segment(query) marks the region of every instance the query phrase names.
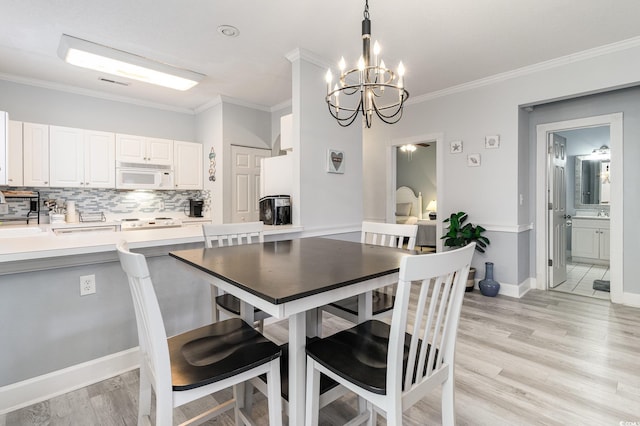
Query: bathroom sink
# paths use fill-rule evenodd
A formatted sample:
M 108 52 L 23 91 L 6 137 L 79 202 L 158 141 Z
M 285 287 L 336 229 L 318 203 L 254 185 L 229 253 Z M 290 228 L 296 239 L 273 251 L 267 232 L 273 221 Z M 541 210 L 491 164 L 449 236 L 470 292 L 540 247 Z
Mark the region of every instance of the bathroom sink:
M 44 230 L 39 227 L 28 227 L 12 227 L 0 228 L 0 238 L 8 238 L 25 237 L 42 235 L 46 235 L 47 233 L 42 231 Z

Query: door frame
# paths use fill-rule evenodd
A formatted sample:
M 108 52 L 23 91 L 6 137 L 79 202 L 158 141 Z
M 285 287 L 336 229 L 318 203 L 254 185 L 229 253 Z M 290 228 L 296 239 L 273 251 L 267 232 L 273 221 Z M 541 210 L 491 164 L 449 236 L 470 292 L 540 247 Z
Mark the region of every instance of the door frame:
M 623 285 L 624 281 L 623 254 L 623 150 L 624 143 L 623 134 L 623 113 L 616 113 L 536 125 L 537 142 L 536 147 L 536 273 L 536 288 L 544 290 L 549 290 L 548 245 L 548 190 L 547 140 L 549 133 L 588 127 L 594 127 L 608 125 L 610 129 L 611 169 L 610 240 L 611 245 L 610 258 L 610 278 L 611 284 L 610 291 L 611 301 L 615 303 L 623 303 Z
M 438 211 L 446 211 L 446 200 L 444 197 L 444 144 L 444 133 L 432 133 L 391 140 L 387 147 L 387 188 L 386 221 L 390 223 L 395 223 L 395 198 L 397 179 L 397 148 L 406 144 L 431 143 L 435 143 L 436 151 L 436 177 L 437 183 L 436 194 L 438 206 Z M 436 252 L 442 251 L 442 226 L 436 226 Z M 439 213 L 437 219 L 440 224 L 443 218 Z

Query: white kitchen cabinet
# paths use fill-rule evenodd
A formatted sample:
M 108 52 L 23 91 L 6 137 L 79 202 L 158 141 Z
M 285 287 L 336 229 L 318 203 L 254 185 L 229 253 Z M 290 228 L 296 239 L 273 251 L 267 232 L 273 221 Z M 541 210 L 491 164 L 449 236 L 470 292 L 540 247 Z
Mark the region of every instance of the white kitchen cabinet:
M 120 162 L 137 163 L 144 163 L 160 165 L 173 165 L 173 141 L 164 139 L 122 134 L 116 134 L 116 160 Z
M 182 190 L 201 190 L 203 187 L 203 148 L 202 144 L 182 141 L 174 141 L 174 160 L 175 188 Z
M 23 182 L 24 186 L 37 187 L 49 187 L 49 125 L 24 122 L 23 126 Z
M 582 262 L 605 264 L 609 264 L 610 252 L 610 240 L 609 219 L 595 218 L 574 218 L 572 220 L 572 245 L 571 249 L 572 255 L 572 260 Z
M 7 184 L 10 186 L 23 186 L 23 122 L 10 120 L 8 130 L 8 153 L 7 176 Z
M 50 126 L 50 186 L 57 187 L 106 188 L 115 188 L 115 135 L 112 133 L 55 126 Z

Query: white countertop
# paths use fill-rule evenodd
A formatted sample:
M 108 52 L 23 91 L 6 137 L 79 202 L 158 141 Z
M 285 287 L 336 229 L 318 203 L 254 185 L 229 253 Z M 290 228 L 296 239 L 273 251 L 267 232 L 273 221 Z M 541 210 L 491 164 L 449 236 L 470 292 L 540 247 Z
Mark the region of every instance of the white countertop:
M 204 221 L 200 220 L 190 225 L 180 227 L 142 230 L 120 231 L 92 231 L 57 235 L 51 230 L 50 225 L 29 225 L 28 228 L 40 227 L 41 232 L 26 236 L 0 237 L 0 263 L 4 262 L 19 261 L 64 256 L 115 251 L 115 244 L 123 240 L 127 241 L 130 248 L 140 248 L 191 243 L 203 241 L 202 230 L 199 225 Z M 265 226 L 265 236 L 300 232 L 304 229 L 299 226 L 284 225 L 280 226 Z M 27 228 L 24 226 L 3 226 L 0 233 L 5 229 Z

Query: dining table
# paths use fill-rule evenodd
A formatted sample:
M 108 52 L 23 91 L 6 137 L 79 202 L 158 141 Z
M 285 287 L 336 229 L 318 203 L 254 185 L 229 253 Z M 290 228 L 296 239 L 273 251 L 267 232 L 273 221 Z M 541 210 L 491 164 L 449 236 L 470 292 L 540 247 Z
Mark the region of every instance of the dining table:
M 241 316 L 248 324 L 253 324 L 254 306 L 277 319 L 288 319 L 289 383 L 289 425 L 304 425 L 305 409 L 306 338 L 321 335 L 321 306 L 357 295 L 359 307 L 359 321 L 371 317 L 371 291 L 397 282 L 401 259 L 408 254 L 406 250 L 322 237 L 310 237 L 290 240 L 211 248 L 201 248 L 173 251 L 168 254 L 191 273 L 196 274 L 212 285 L 239 298 L 241 302 Z

